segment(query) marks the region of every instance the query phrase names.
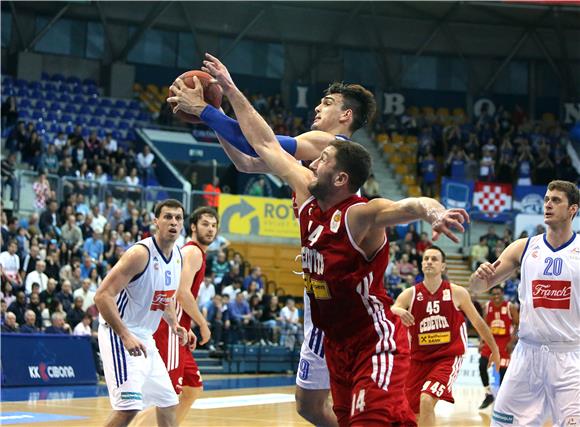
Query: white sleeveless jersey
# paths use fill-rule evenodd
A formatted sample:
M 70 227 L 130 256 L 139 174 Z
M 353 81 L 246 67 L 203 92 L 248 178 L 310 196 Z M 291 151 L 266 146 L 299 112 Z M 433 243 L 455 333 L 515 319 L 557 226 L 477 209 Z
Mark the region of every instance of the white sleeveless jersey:
M 157 329 L 165 309 L 173 298 L 179 284 L 182 266 L 182 257 L 179 248 L 175 244 L 169 260 L 165 258 L 154 237 L 150 237 L 135 243 L 147 247 L 149 254 L 148 264 L 142 272 L 133 278 L 127 287 L 123 289 L 117 297 L 116 302 L 122 321 L 131 332 L 140 338 L 149 339 Z M 100 324 L 106 324 L 103 318 L 99 316 Z
M 580 236 L 574 234 L 570 240 L 559 248 L 551 248 L 544 234 L 529 238 L 522 256 L 521 267 L 521 280 L 518 291 L 521 306 L 519 336 L 522 340 L 543 345 L 568 345 L 576 347 L 580 344 Z

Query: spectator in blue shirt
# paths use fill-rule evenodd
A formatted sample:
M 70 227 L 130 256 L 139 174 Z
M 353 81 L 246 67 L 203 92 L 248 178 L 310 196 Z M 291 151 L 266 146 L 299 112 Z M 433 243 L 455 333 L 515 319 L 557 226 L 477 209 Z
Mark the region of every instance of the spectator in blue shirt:
M 257 327 L 257 322 L 254 318 L 249 306 L 249 303 L 244 299 L 244 295 L 239 292 L 236 296 L 234 301 L 229 304 L 229 314 L 232 327 L 239 335 L 241 340 L 246 341 L 247 334 L 246 333 L 249 328 L 250 333 L 256 332 L 251 329 Z
M 422 182 L 422 191 L 424 196 L 429 197 L 434 197 L 435 193 L 435 185 L 437 177 L 437 163 L 434 159 L 433 154 L 429 152 L 425 158 L 421 163 L 421 171 L 423 179 Z
M 25 324 L 22 325 L 19 330 L 20 333 L 38 333 L 40 332 L 36 324 L 36 313 L 32 310 L 27 310 L 25 313 Z
M 259 289 L 264 289 L 264 285 L 262 279 L 260 278 L 261 274 L 261 268 L 257 266 L 251 268 L 250 273 L 249 275 L 245 277 L 243 282 L 242 287 L 243 290 L 247 290 L 249 285 L 252 281 L 256 281 Z
M 46 328 L 45 331 L 46 334 L 62 334 L 67 335 L 71 333 L 71 329 L 69 325 L 65 322 L 63 313 L 58 312 L 54 312 L 51 317 L 52 325 Z
M 96 267 L 91 258 L 87 256 L 86 255 L 80 267 L 81 273 L 81 279 L 85 279 L 90 278 L 90 277 L 92 270 L 96 268 Z
M 98 262 L 103 262 L 104 244 L 100 234 L 93 230 L 92 236 L 86 240 L 83 246 L 83 252 L 91 258 Z

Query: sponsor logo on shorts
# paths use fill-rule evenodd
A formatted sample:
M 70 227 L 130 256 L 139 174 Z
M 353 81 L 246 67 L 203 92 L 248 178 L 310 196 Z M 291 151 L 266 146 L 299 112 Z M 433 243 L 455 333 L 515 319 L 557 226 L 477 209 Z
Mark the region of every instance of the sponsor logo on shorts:
M 501 423 L 508 424 L 513 424 L 514 422 L 514 416 L 512 415 L 501 413 L 494 410 L 492 416 L 493 420 Z
M 137 392 L 121 392 L 121 396 L 120 396 L 122 400 L 143 400 L 142 398 L 142 394 Z
M 75 372 L 72 366 L 68 365 L 64 366 L 60 365 L 48 365 L 43 362 L 36 366 L 28 366 L 29 374 L 30 378 L 37 379 L 41 379 L 46 382 L 50 379 L 69 378 L 75 378 Z
M 420 334 L 418 335 L 419 339 L 419 345 L 430 345 L 441 344 L 450 342 L 450 331 L 445 332 L 437 332 Z
M 310 368 L 310 364 L 308 361 L 301 359 L 299 365 L 299 371 L 298 375 L 301 380 L 306 381 L 308 378 Z
M 575 427 L 579 425 L 580 425 L 580 415 L 576 416 L 572 416 L 565 418 L 564 422 L 564 426 L 566 427 L 570 427 L 574 426 Z
M 532 281 L 532 286 L 533 308 L 563 309 L 570 310 L 571 286 L 571 281 L 567 280 L 558 280 L 541 279 Z

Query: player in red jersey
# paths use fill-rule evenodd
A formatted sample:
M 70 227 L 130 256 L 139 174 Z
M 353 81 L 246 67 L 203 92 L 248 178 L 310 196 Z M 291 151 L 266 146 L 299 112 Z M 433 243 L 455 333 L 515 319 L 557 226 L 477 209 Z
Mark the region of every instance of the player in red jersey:
M 206 55 L 205 69 L 213 75 L 230 101 L 245 137 L 271 170 L 288 182 L 296 194 L 301 231 L 303 268 L 308 295 L 312 306 L 313 324 L 325 332 L 324 346 L 329 370 L 334 409 L 340 425 L 417 425 L 403 393 L 404 379 L 408 362 L 408 340 L 400 321 L 389 309 L 392 300 L 387 296 L 381 281 L 388 261 L 388 249 L 385 226 L 423 219 L 432 223 L 434 240 L 443 234 L 458 242 L 450 228 L 464 231 L 462 223 L 468 219 L 466 212 L 460 209 L 446 210 L 435 200 L 427 198 L 412 198 L 395 202 L 379 198 L 368 202 L 355 194 L 370 175 L 371 155 L 360 145 L 350 141 L 334 140 L 307 169 L 296 163 L 295 159 L 280 147 L 271 129 L 234 84 L 225 66 L 211 55 Z M 206 106 L 201 85 L 196 80 L 196 88 L 188 89 L 172 86 L 176 95 L 168 100 L 177 104 L 173 112 L 181 110 L 199 116 Z M 353 114 L 348 108 L 345 114 Z
M 474 307 L 469 294 L 463 287 L 452 284 L 441 277 L 446 268 L 444 252 L 435 245 L 424 252 L 422 263 L 424 281 L 403 291 L 399 296 L 391 309 L 395 315 L 400 317 L 404 325 L 408 327 L 411 344 L 411 363 L 406 382 L 406 395 L 412 409 L 418 416 L 420 426 L 435 426 L 435 416 L 434 409 L 437 402 L 443 400 L 453 403 L 452 387 L 461 367 L 462 357 L 467 348 L 467 329 L 464 316 L 465 314 L 479 334 L 489 343 L 492 350 L 491 360 L 499 367 L 499 352 L 490 329 Z
M 508 301 L 505 301 L 503 288 L 499 285 L 490 289 L 491 299 L 487 303 L 485 307 L 485 319 L 492 332 L 496 343 L 499 349 L 501 359 L 499 368 L 500 378 L 500 385 L 508 368 L 511 353 L 517 341 L 517 333 L 519 322 L 519 312 L 516 306 Z M 483 339 L 480 344 L 480 351 L 481 355 L 479 363 L 479 368 L 480 374 L 485 391 L 485 397 L 479 409 L 484 409 L 493 403 L 494 398 L 489 385 L 489 377 L 487 368 L 489 364 L 489 358 L 491 354 L 491 349 Z
M 199 344 L 205 344 L 210 338 L 210 331 L 206 321 L 199 309 L 196 300 L 200 286 L 205 276 L 206 260 L 205 252 L 217 234 L 219 217 L 215 209 L 208 207 L 199 207 L 190 216 L 190 222 L 191 240 L 185 244 L 181 250 L 183 266 L 180 283 L 176 295 L 176 310 L 179 324 L 189 331 L 190 346 L 179 346 L 175 337 L 164 324 L 159 326 L 154 336 L 158 350 L 165 363 L 175 390 L 179 397 L 179 404 L 176 410 L 176 418 L 178 425 L 185 419 L 188 411 L 204 389 L 199 369 L 193 357 L 192 352 L 195 348 L 196 338 L 191 330 L 192 320 L 199 326 L 202 338 Z M 155 424 L 154 412 L 148 409 L 140 413 L 133 425 L 140 426 L 149 426 Z

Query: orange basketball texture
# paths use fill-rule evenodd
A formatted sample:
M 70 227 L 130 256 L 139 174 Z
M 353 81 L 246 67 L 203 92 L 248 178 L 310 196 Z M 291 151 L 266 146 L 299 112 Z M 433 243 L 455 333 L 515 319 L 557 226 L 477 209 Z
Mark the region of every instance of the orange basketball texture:
M 212 78 L 208 73 L 198 70 L 193 70 L 182 73 L 179 77 L 190 89 L 195 87 L 193 76 L 197 76 L 203 86 L 204 96 L 204 100 L 209 104 L 217 108 L 221 107 L 223 92 L 219 84 L 211 82 Z M 201 123 L 201 120 L 197 116 L 180 111 L 175 114 L 182 120 L 191 123 Z M 169 92 L 169 96 L 174 96 L 174 94 L 170 88 Z M 172 108 L 175 104 L 171 103 Z

